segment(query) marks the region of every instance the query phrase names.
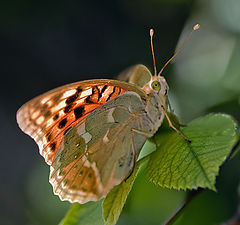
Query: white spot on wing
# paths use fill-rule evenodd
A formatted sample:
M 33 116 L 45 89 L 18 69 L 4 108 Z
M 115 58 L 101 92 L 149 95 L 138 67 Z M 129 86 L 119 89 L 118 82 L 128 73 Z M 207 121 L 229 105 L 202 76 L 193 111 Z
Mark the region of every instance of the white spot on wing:
M 113 114 L 113 113 L 115 109 L 113 108 L 112 107 L 109 111 L 108 115 L 107 116 L 107 122 L 112 123 L 116 122 L 115 121 L 112 114 Z
M 109 132 L 109 128 L 103 138 L 103 141 L 104 143 L 108 143 L 109 142 L 109 138 L 107 136 Z
M 92 88 L 90 88 L 86 90 L 81 92 L 81 97 L 84 97 L 92 94 Z
M 52 112 L 54 112 L 58 111 L 66 106 L 66 105 L 65 101 L 61 101 L 59 104 L 52 108 Z
M 90 163 L 85 155 L 83 155 L 82 158 L 84 162 L 84 166 L 88 167 L 89 169 L 91 167 L 91 163 Z
M 37 111 L 33 113 L 32 116 L 33 121 L 35 119 L 39 116 L 40 112 L 41 111 Z
M 41 116 L 36 120 L 36 122 L 38 125 L 42 124 L 43 120 L 44 122 L 44 118 L 45 117 Z
M 91 163 L 89 162 L 85 156 L 83 156 L 83 161 L 85 161 L 84 166 L 85 167 L 92 168 L 95 174 L 94 173 L 96 180 L 96 189 L 97 187 L 99 193 L 102 193 L 102 195 L 102 196 L 95 195 L 94 193 L 82 191 L 83 190 L 76 190 L 68 189 L 69 185 L 64 185 L 66 184 L 62 179 L 62 177 L 59 172 L 56 173 L 54 168 L 50 166 L 50 173 L 49 182 L 52 184 L 53 188 L 54 194 L 59 195 L 60 199 L 63 200 L 67 200 L 73 203 L 74 202 L 85 203 L 89 201 L 95 201 L 99 200 L 99 197 L 104 197 L 107 194 L 102 192 L 103 190 L 103 185 L 102 185 L 99 172 L 95 162 Z M 79 172 L 78 176 L 83 176 L 83 174 Z M 85 179 L 86 183 L 88 182 Z
M 84 137 L 85 143 L 87 143 L 92 139 L 92 135 L 89 133 L 87 132 L 83 134 L 82 137 L 83 139 Z
M 96 179 L 96 183 L 98 184 L 97 187 L 99 192 L 102 192 L 103 188 L 102 181 L 101 183 L 101 178 L 99 177 L 101 177 L 98 169 L 95 162 L 94 161 L 91 165 L 92 169 L 94 170 Z
M 77 130 L 78 134 L 85 140 L 85 143 L 87 143 L 92 139 L 92 135 L 85 130 L 85 121 L 83 121 L 80 125 Z M 86 146 L 86 151 L 87 149 L 87 144 Z
M 45 104 L 49 99 L 49 97 L 46 97 L 41 100 L 41 104 Z
M 81 99 L 76 100 L 76 105 L 81 104 L 83 104 L 85 100 L 84 98 L 79 98 Z
M 75 94 L 76 92 L 76 91 L 74 88 L 73 90 L 69 90 L 63 93 L 65 94 L 62 95 L 62 99 L 66 98 Z
M 47 128 L 52 125 L 54 121 L 52 119 L 48 119 L 46 123 L 46 128 Z
M 85 127 L 85 121 L 81 123 L 77 130 L 78 134 L 81 135 L 85 133 L 86 132 Z
M 52 106 L 53 105 L 53 101 L 51 100 L 50 99 L 47 103 L 48 107 Z

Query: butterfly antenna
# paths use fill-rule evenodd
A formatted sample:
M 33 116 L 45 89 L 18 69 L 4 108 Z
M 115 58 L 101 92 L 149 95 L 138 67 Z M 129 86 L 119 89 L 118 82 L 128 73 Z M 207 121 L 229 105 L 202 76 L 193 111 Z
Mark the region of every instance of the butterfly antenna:
M 188 36 L 180 47 L 174 54 L 165 64 L 162 68 L 158 75 L 159 76 L 160 76 L 164 69 L 172 60 L 178 53 L 183 47 L 191 35 L 192 35 L 193 31 L 195 31 L 201 27 L 199 26 L 201 25 L 197 24 L 192 28 L 192 30 Z
M 153 40 L 154 30 L 152 29 L 150 29 L 150 33 L 151 47 L 153 59 L 154 69 L 154 73 L 155 77 L 157 74 L 157 70 L 156 66 L 155 57 L 153 45 Z

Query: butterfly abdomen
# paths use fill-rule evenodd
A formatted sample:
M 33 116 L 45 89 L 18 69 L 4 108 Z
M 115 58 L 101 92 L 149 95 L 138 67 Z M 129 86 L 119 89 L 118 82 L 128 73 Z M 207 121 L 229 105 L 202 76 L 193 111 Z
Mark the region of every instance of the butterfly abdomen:
M 167 102 L 167 97 L 161 96 L 160 94 L 160 96 L 156 93 L 151 93 L 148 98 L 145 104 L 145 112 L 141 115 L 142 119 L 142 127 L 144 127 L 150 134 L 150 136 L 153 136 L 155 132 L 156 132 L 161 125 L 164 118 L 164 114 L 161 107 L 164 106 L 164 108 L 167 108 L 168 100 Z

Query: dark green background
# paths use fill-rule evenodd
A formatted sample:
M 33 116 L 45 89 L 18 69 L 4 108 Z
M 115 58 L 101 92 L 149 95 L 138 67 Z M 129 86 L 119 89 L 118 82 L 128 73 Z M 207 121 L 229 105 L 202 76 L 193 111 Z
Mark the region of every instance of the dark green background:
M 134 64 L 141 63 L 152 69 L 152 59 L 149 38 L 149 29 L 153 27 L 155 31 L 155 49 L 158 71 L 174 52 L 177 45 L 185 39 L 194 24 L 200 23 L 201 27 L 199 31 L 195 32 L 183 50 L 164 72 L 170 87 L 170 100 L 181 121 L 186 123 L 196 117 L 211 112 L 226 112 L 232 114 L 239 122 L 240 118 L 240 37 L 240 2 L 236 0 L 214 0 L 208 1 L 168 0 L 70 1 L 5 1 L 0 1 L 0 74 L 1 78 L 0 137 L 0 167 L 1 171 L 0 176 L 0 223 L 5 225 L 20 224 L 34 225 L 43 224 L 57 224 L 71 205 L 66 202 L 61 202 L 52 192 L 52 188 L 48 182 L 48 167 L 38 152 L 37 144 L 21 132 L 16 123 L 15 116 L 17 110 L 21 105 L 35 96 L 60 85 L 86 79 L 101 78 L 113 78 L 121 71 Z M 237 203 L 237 185 L 239 181 L 240 168 L 239 155 L 229 162 L 221 169 L 221 175 L 217 180 L 218 192 L 204 191 L 191 203 L 177 223 L 186 225 L 195 224 L 219 224 L 233 216 Z M 163 189 L 148 183 L 143 173 L 139 175 L 118 224 L 158 224 L 167 219 L 184 200 L 188 193 Z

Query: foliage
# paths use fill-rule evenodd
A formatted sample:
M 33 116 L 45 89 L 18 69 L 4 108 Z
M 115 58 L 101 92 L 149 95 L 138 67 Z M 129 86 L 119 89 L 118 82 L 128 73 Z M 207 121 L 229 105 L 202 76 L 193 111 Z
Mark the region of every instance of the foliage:
M 128 195 L 131 189 L 141 163 L 138 162 L 135 166 L 135 167 L 130 176 L 120 184 L 114 187 L 109 193 L 105 199 L 103 203 L 103 215 L 106 222 L 106 225 L 116 224 L 116 223 L 124 205 Z
M 83 205 L 76 203 L 74 203 L 69 211 L 65 217 L 61 222 L 60 225 L 100 225 L 104 224 L 104 221 L 102 217 L 102 209 L 101 204 L 102 206 L 102 202 L 101 200 L 97 202 L 89 202 Z
M 102 200 L 95 203 L 91 202 L 83 205 L 74 204 L 60 225 L 74 224 L 105 224 L 109 225 L 116 224 L 139 169 L 143 162 L 148 161 L 147 165 L 144 171 L 148 174 L 150 181 L 158 185 L 169 188 L 180 189 L 187 189 L 208 188 L 216 191 L 215 182 L 220 167 L 230 153 L 233 146 L 237 139 L 236 127 L 236 123 L 230 116 L 223 114 L 210 114 L 204 117 L 201 117 L 193 121 L 186 127 L 182 129 L 183 134 L 191 140 L 191 144 L 187 142 L 175 132 L 169 129 L 166 129 L 165 125 L 156 133 L 152 139 L 156 144 L 156 150 L 141 158 L 136 164 L 134 169 L 129 177 L 120 184 L 114 187 L 107 196 L 102 205 Z M 103 217 L 106 222 L 103 223 Z M 93 222 L 90 218 L 94 218 Z M 149 146 L 147 144 L 145 148 Z

